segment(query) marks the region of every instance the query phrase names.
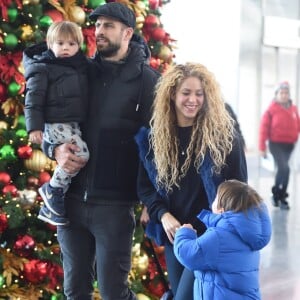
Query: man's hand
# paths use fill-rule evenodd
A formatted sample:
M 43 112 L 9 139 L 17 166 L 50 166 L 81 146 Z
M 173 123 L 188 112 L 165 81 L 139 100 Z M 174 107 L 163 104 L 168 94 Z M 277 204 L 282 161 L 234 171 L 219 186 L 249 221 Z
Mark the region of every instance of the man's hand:
M 141 224 L 146 225 L 147 225 L 147 224 L 150 220 L 149 215 L 147 211 L 147 207 L 145 206 L 144 206 L 141 214 L 140 219 Z
M 70 144 L 66 143 L 56 147 L 54 151 L 55 153 L 54 155 L 56 160 L 58 164 L 63 170 L 69 174 L 73 174 L 78 172 L 80 169 L 84 167 L 87 162 L 87 161 L 82 158 L 77 156 L 75 153 L 80 151 L 79 147 L 73 144 Z

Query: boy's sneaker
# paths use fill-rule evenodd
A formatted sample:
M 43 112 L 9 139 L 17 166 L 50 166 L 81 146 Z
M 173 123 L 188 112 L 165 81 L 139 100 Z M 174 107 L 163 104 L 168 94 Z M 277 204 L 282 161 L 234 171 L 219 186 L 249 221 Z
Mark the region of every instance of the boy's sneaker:
M 38 219 L 42 220 L 53 225 L 66 225 L 69 223 L 68 219 L 62 216 L 58 216 L 51 212 L 46 206 L 47 205 L 43 205 L 40 210 L 39 212 Z
M 48 182 L 44 184 L 38 190 L 40 194 L 43 199 L 45 204 L 50 211 L 54 214 L 58 216 L 62 216 L 65 215 L 64 200 L 64 196 L 63 189 L 61 188 L 57 188 L 51 187 L 49 183 Z

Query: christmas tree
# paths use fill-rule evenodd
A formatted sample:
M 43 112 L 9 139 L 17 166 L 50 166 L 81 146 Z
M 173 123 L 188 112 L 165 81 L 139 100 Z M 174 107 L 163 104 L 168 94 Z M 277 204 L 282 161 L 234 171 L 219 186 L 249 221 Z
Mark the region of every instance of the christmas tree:
M 84 51 L 89 58 L 95 53 L 94 25 L 90 21 L 88 16 L 91 11 L 98 6 L 113 1 L 97 0 L 68 0 L 64 1 L 52 0 L 2 0 L 0 4 L 1 21 L 0 26 L 0 138 L 0 299 L 63 299 L 62 291 L 63 273 L 60 257 L 60 250 L 56 236 L 56 227 L 43 222 L 36 218 L 41 205 L 41 198 L 37 191 L 40 186 L 49 180 L 55 167 L 55 162 L 47 158 L 41 150 L 39 145 L 29 143 L 23 114 L 25 81 L 23 76 L 22 53 L 25 47 L 43 41 L 48 28 L 53 22 L 64 20 L 74 21 L 82 27 L 85 41 L 83 47 Z M 149 65 L 163 73 L 171 63 L 172 65 L 174 41 L 164 29 L 160 21 L 160 8 L 169 2 L 161 0 L 118 0 L 135 11 L 137 24 L 136 33 L 144 37 L 150 48 L 152 55 Z M 139 299 L 158 299 L 163 293 L 165 289 L 158 274 L 149 242 L 144 239 L 143 229 L 138 226 L 134 239 L 134 245 L 132 253 L 132 270 L 129 277 L 130 285 L 137 294 Z M 155 251 L 164 267 L 163 248 L 155 247 Z M 94 299 L 101 299 L 95 282 Z M 142 208 L 137 207 L 137 219 Z

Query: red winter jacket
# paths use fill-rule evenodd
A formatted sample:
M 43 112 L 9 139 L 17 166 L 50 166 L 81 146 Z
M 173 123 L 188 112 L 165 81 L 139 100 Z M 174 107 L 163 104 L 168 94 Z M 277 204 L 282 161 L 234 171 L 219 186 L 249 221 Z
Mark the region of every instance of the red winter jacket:
M 259 151 L 266 151 L 266 143 L 267 141 L 283 143 L 294 143 L 297 141 L 300 130 L 300 120 L 297 108 L 296 106 L 292 104 L 287 108 L 284 107 L 274 100 L 273 101 L 263 115 L 261 120 L 259 134 Z

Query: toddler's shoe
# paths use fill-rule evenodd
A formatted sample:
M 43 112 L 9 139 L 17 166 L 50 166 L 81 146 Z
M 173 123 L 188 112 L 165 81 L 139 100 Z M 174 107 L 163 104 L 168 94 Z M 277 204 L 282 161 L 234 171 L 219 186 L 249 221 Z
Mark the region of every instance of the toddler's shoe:
M 51 187 L 49 183 L 48 182 L 44 184 L 38 190 L 45 204 L 50 211 L 54 214 L 58 216 L 62 216 L 65 215 L 64 200 L 64 196 L 63 189 L 61 188 L 57 188 Z
M 48 209 L 46 205 L 43 205 L 40 210 L 39 212 L 38 219 L 42 220 L 53 225 L 66 225 L 69 223 L 68 219 L 62 216 L 59 216 L 53 213 Z

